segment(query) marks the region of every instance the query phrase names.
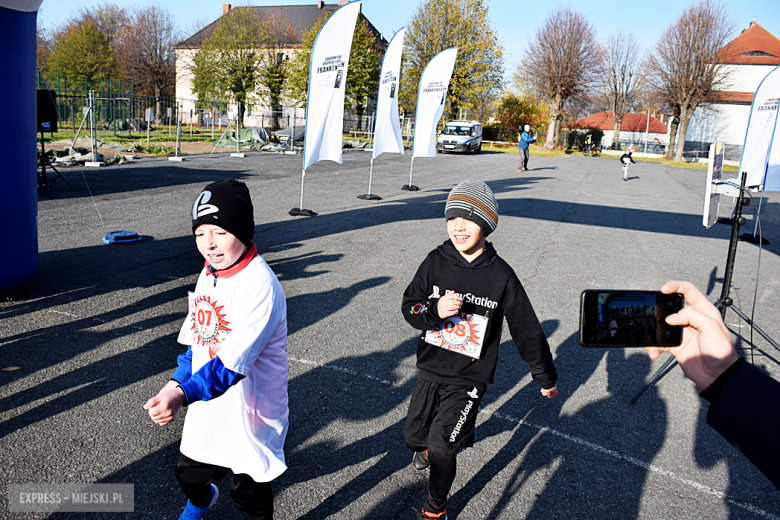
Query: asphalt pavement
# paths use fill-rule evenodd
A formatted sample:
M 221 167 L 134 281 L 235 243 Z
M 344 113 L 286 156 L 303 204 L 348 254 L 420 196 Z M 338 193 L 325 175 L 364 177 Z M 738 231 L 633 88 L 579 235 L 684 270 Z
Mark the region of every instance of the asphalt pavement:
M 382 201 L 357 199 L 368 191 L 370 152 L 345 151 L 342 165 L 326 161 L 311 166 L 305 177 L 304 206 L 317 214 L 311 218 L 288 216 L 289 209 L 300 206 L 301 156 L 249 154 L 244 158 L 216 156 L 189 157 L 181 164 L 155 158 L 98 169 L 61 169 L 76 191 L 59 181 L 39 199 L 39 268 L 34 278 L 0 303 L 0 368 L 21 367 L 0 376 L 0 518 L 46 518 L 47 514 L 9 514 L 7 484 L 92 482 L 134 484 L 134 513 L 54 513 L 51 518 L 177 518 L 186 501 L 173 475 L 184 416 L 165 428 L 154 425 L 141 406 L 167 382 L 183 349 L 175 340 L 186 311 L 187 297 L 203 264 L 191 235 L 189 211 L 196 194 L 210 181 L 231 177 L 247 182 L 254 200 L 257 248 L 279 277 L 288 299 L 290 428 L 286 446 L 288 470 L 273 483 L 277 519 L 413 519 L 425 500 L 427 472 L 415 473 L 401 433 L 415 376 L 415 334 L 400 314 L 401 294 L 428 252 L 447 239 L 443 214 L 447 193 L 458 182 L 475 177 L 489 183 L 499 203 L 500 221 L 490 240 L 519 275 L 547 335 L 559 371 L 559 397 L 543 398 L 505 330 L 497 372 L 480 408 L 475 446 L 458 454 L 458 473 L 448 503 L 449 519 L 588 518 L 780 519 L 780 491 L 706 424 L 707 405 L 677 366 L 631 406 L 627 402 L 664 360 L 649 361 L 643 349 L 584 349 L 577 343 L 579 295 L 583 289 L 656 289 L 669 279 L 690 279 L 714 302 L 721 293 L 731 228 L 719 223 L 707 230 L 702 224 L 705 172 L 643 162 L 631 166 L 625 182 L 617 159 L 578 156 L 530 157 L 531 172 L 517 172 L 517 157 L 485 150 L 479 155 L 444 155 L 415 161 L 413 181 L 419 192 L 400 191 L 409 182 L 410 156 L 383 154 L 374 161 L 372 190 Z M 774 339 L 780 340 L 780 197 L 774 192 L 762 201 L 762 231 L 772 245 L 739 242 L 731 293 L 734 302 Z M 726 320 L 746 357 L 780 379 L 780 353 L 729 311 Z M 221 497 L 206 518 L 239 518 L 226 478 L 220 483 Z M 145 238 L 137 244 L 103 246 L 100 238 L 112 230 L 134 230 Z M 749 206 L 744 232 L 753 231 L 754 210 Z

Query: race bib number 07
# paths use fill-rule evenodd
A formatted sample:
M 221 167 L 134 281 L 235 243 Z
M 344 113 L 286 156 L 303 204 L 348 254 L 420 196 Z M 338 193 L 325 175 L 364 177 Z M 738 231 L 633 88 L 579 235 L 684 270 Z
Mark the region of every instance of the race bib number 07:
M 231 331 L 231 323 L 233 319 L 231 302 L 229 298 L 208 296 L 189 293 L 189 307 L 191 327 L 192 343 L 208 347 L 210 360 L 214 358 Z
M 426 331 L 425 342 L 476 359 L 480 357 L 488 322 L 486 317 L 473 314 L 466 314 L 461 312 L 446 319 L 438 329 Z

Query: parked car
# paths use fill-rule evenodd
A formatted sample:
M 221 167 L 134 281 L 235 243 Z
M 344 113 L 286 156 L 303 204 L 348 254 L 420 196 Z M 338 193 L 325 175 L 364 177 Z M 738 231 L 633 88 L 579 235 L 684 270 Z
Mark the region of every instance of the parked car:
M 482 125 L 476 121 L 451 121 L 445 125 L 444 129 L 439 135 L 437 141 L 437 152 L 459 152 L 468 153 L 472 151 L 480 154 L 482 143 Z

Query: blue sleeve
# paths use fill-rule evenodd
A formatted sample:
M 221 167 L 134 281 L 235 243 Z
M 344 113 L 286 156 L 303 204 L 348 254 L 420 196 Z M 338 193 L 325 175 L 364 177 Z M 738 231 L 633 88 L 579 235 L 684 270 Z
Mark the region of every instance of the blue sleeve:
M 219 357 L 216 357 L 205 364 L 196 372 L 191 377 L 188 381 L 179 386 L 185 394 L 186 401 L 188 405 L 198 401 L 207 401 L 220 396 L 226 392 L 229 388 L 240 381 L 244 376 L 225 367 Z
M 177 357 L 178 367 L 170 379 L 183 383 L 189 380 L 191 376 L 192 362 L 192 351 L 189 345 L 186 352 Z

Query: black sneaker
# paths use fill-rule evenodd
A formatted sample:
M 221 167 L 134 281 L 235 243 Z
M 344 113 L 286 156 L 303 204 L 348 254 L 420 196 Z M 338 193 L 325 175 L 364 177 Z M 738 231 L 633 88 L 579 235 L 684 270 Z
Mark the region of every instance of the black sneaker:
M 426 469 L 430 467 L 430 463 L 427 450 L 423 451 L 415 452 L 413 456 L 412 462 L 413 468 L 417 471 L 421 471 Z
M 419 516 L 420 520 L 428 520 L 432 519 L 441 520 L 448 520 L 447 514 L 445 510 L 440 513 L 432 513 L 427 511 L 423 508 Z M 418 452 L 421 453 L 423 452 Z

